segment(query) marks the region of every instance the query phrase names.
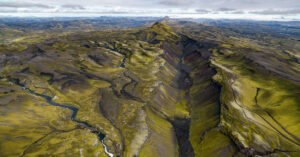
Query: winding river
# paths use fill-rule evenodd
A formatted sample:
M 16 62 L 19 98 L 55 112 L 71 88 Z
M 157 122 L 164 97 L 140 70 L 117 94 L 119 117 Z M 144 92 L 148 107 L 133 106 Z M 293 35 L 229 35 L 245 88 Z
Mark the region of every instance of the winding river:
M 97 135 L 102 144 L 104 148 L 105 153 L 110 157 L 114 157 L 115 156 L 111 153 L 109 151 L 107 147 L 104 142 L 105 134 L 102 133 L 87 122 L 83 121 L 80 120 L 76 118 L 78 112 L 78 108 L 76 108 L 76 107 L 64 104 L 60 104 L 53 101 L 52 98 L 52 97 L 38 93 L 35 92 L 27 87 L 23 84 L 17 79 L 14 79 L 11 83 L 15 84 L 21 87 L 25 90 L 26 90 L 33 95 L 40 97 L 46 100 L 50 105 L 54 106 L 68 109 L 72 111 L 71 120 L 75 122 L 79 125 L 89 130 L 93 133 Z

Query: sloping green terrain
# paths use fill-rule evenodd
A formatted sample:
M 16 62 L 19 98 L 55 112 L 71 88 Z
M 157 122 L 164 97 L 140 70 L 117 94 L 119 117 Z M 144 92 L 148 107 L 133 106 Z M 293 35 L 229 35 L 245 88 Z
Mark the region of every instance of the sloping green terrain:
M 0 44 L 0 156 L 79 156 L 170 157 L 253 156 L 300 156 L 300 47 L 299 38 L 267 36 L 255 38 L 249 35 L 243 35 L 228 29 L 188 22 L 183 23 L 165 20 L 150 25 L 124 29 L 109 29 L 93 31 L 77 31 L 67 33 L 53 32 L 47 36 L 29 35 L 33 32 L 14 35 L 16 28 L 7 28 L 13 33 L 4 35 L 0 38 L 9 36 L 10 42 Z

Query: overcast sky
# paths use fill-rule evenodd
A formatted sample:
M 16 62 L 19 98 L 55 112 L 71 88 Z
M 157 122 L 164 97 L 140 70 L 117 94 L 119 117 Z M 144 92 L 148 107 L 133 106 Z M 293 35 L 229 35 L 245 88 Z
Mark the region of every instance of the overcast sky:
M 254 18 L 259 17 L 284 18 L 291 17 L 295 18 L 300 16 L 300 0 L 0 0 L 0 15 L 18 15 L 22 16 L 27 14 L 32 15 L 36 15 L 47 14 L 48 16 L 63 15 L 67 15 L 76 16 L 83 15 L 85 16 L 101 14 L 126 15 L 159 15 L 164 16 L 166 15 L 171 16 L 173 15 L 187 17 L 230 17 L 250 17 Z

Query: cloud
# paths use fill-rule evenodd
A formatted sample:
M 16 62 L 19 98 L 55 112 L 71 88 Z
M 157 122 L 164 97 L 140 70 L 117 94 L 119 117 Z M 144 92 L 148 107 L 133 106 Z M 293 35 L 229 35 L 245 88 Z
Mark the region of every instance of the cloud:
M 17 9 L 15 8 L 7 8 L 3 7 L 2 9 L 0 6 L 1 10 L 0 13 L 13 13 L 17 12 Z
M 235 11 L 237 9 L 223 7 L 222 8 L 218 8 L 217 11 L 227 12 L 230 11 Z
M 33 3 L 23 2 L 0 2 L 0 8 L 40 8 L 49 9 L 54 7 L 48 5 L 42 4 Z
M 138 15 L 151 14 L 149 15 L 158 14 L 165 16 L 178 14 L 179 15 L 198 17 L 209 17 L 210 15 L 214 17 L 220 17 L 224 15 L 234 17 L 249 17 L 253 18 L 258 17 L 266 17 L 267 15 L 282 16 L 296 16 L 300 15 L 300 5 L 299 0 L 209 0 L 209 2 L 206 0 L 83 0 L 85 1 L 79 0 L 0 0 L 0 13 L 6 13 L 9 15 L 15 13 L 23 14 L 24 13 L 50 13 L 48 15 L 60 13 L 64 15 L 68 13 L 74 13 L 74 15 L 84 14 L 88 16 L 91 14 L 129 14 Z
M 60 6 L 63 8 L 77 10 L 85 10 L 86 8 L 80 5 L 71 4 L 68 4 Z
M 195 9 L 195 12 L 198 14 L 222 14 L 220 13 L 227 14 L 245 14 L 245 11 L 235 9 L 231 8 L 219 8 L 217 9 Z
M 268 9 L 268 10 L 252 11 L 248 12 L 253 14 L 268 15 L 291 15 L 300 14 L 300 9 L 287 9 L 283 10 L 275 9 Z
M 196 13 L 201 14 L 207 14 L 211 12 L 210 10 L 202 9 L 196 9 L 196 11 L 195 9 Z
M 245 14 L 247 12 L 244 11 L 239 10 L 231 12 L 231 14 Z
M 171 7 L 184 7 L 192 5 L 194 2 L 190 0 L 161 0 L 157 3 L 160 5 Z

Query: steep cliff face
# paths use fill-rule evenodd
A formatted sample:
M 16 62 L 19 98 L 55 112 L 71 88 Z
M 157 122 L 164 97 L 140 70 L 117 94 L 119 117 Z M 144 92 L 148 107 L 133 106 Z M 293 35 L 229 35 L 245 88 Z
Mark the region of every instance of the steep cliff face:
M 297 116 L 299 113 L 299 100 L 298 96 L 299 88 L 299 84 L 290 79 L 284 78 L 281 76 L 260 68 L 261 65 L 251 60 L 245 60 L 237 57 L 232 59 L 233 58 L 222 59 L 223 56 L 217 56 L 216 60 L 212 60 L 212 65 L 217 68 L 218 72 L 214 79 L 222 85 L 221 100 L 222 107 L 221 112 L 221 122 L 220 124 L 226 134 L 230 136 L 235 142 L 239 148 L 240 152 L 249 156 L 260 155 L 299 156 L 299 116 Z
M 66 156 L 73 154 L 87 156 L 118 156 L 165 157 L 252 156 L 299 156 L 299 88 L 298 75 L 293 68 L 286 68 L 284 60 L 266 53 L 262 46 L 259 53 L 253 53 L 258 50 L 248 44 L 246 49 L 239 41 L 226 39 L 224 34 L 212 28 L 201 27 L 201 32 L 198 36 L 167 21 L 154 23 L 151 27 L 109 31 L 99 31 L 91 33 L 78 33 L 31 45 L 24 52 L 1 55 L 1 94 L 0 98 L 1 124 L 5 129 L 1 128 L 0 153 L 6 156 L 28 156 L 52 154 Z M 277 62 L 271 65 L 266 58 L 271 56 Z M 288 69 L 285 74 L 280 67 Z M 7 148 L 16 147 L 16 152 Z
M 232 146 L 236 146 L 234 156 L 299 156 L 299 115 L 299 100 L 297 95 L 299 95 L 299 65 L 297 60 L 293 56 L 299 54 L 297 44 L 291 46 L 294 42 L 292 39 L 271 37 L 262 40 L 258 38 L 257 40 L 246 38 L 242 35 L 226 30 L 220 30 L 207 26 L 199 26 L 187 25 L 188 29 L 179 27 L 178 29 L 192 36 L 200 42 L 207 42 L 216 44 L 210 49 L 212 53 L 210 59 L 210 65 L 218 72 L 213 77 L 214 81 L 221 86 L 220 101 L 220 120 L 218 126 L 223 134 L 230 139 Z M 271 47 L 272 43 L 282 43 Z

